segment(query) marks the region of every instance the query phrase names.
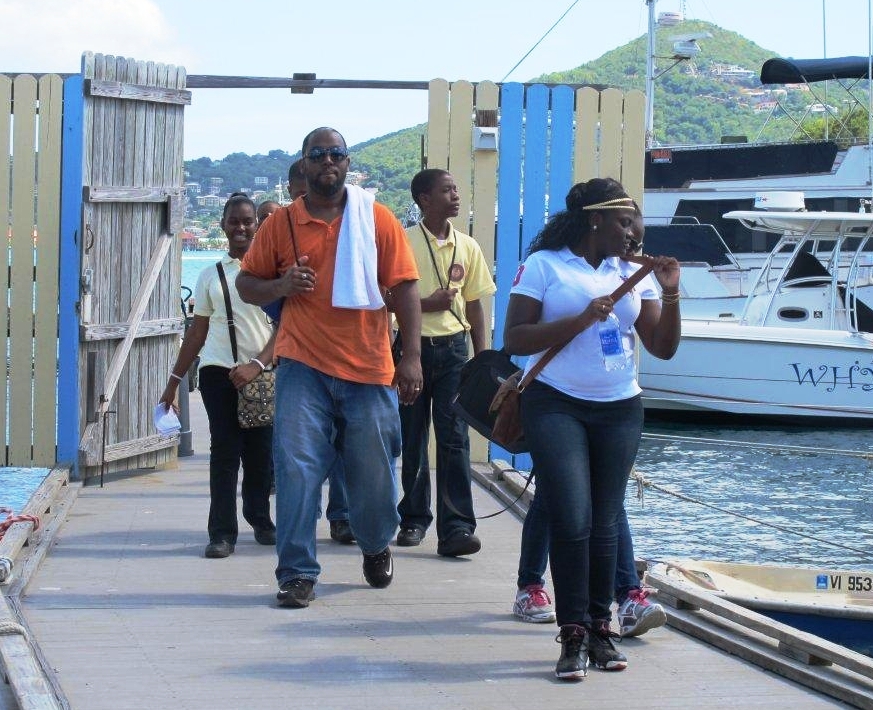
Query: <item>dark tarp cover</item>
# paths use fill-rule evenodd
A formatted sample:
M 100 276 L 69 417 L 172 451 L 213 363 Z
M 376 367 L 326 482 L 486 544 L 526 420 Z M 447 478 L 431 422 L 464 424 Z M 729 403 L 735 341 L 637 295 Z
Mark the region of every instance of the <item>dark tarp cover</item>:
M 868 57 L 855 56 L 807 60 L 775 58 L 767 60 L 761 68 L 760 79 L 763 84 L 778 84 L 809 83 L 837 79 L 858 79 L 867 77 L 868 71 Z

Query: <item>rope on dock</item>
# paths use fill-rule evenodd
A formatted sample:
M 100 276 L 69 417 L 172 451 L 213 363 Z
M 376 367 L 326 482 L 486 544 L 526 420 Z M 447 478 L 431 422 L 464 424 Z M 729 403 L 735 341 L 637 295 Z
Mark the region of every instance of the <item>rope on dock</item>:
M 21 635 L 25 640 L 29 639 L 27 631 L 22 625 L 10 620 L 0 620 L 0 636 L 10 635 Z
M 865 556 L 869 555 L 869 550 L 865 550 L 797 531 L 791 528 L 768 522 L 714 505 L 656 484 L 634 469 L 629 477 L 637 482 L 637 498 L 643 503 L 643 493 L 645 488 L 651 488 L 660 492 L 668 494 L 686 502 L 692 503 L 715 510 L 721 513 L 734 516 L 757 524 L 775 529 L 786 533 L 860 554 Z
M 839 455 L 861 458 L 868 460 L 873 459 L 873 452 L 864 451 L 780 444 L 770 444 L 758 442 L 727 440 L 699 437 L 688 437 L 676 435 L 649 433 L 643 433 L 641 438 L 650 440 L 680 442 L 699 444 L 706 444 L 768 450 L 779 452 L 790 452 Z

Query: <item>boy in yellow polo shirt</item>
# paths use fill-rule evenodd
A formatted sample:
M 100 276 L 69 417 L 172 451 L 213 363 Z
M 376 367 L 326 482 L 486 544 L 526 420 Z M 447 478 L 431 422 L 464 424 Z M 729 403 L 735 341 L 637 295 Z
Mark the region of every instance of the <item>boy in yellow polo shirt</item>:
M 406 230 L 420 274 L 419 290 L 422 295 L 421 361 L 424 380 L 421 394 L 412 404 L 400 404 L 402 443 L 402 480 L 403 496 L 398 506 L 401 527 L 396 542 L 401 546 L 415 546 L 421 543 L 433 519 L 430 507 L 431 493 L 428 451 L 429 429 L 432 420 L 436 439 L 436 524 L 439 555 L 450 557 L 477 553 L 482 544 L 474 533 L 476 524 L 472 501 L 468 427 L 452 410 L 451 401 L 458 388 L 461 369 L 469 357 L 467 338 L 469 332 L 475 354 L 487 347 L 485 317 L 481 299 L 492 295 L 496 290 L 489 267 L 479 246 L 473 238 L 455 229 L 449 219 L 458 216 L 460 203 L 457 186 L 449 171 L 427 168 L 415 175 L 411 184 L 412 197 L 422 212 L 422 221 Z

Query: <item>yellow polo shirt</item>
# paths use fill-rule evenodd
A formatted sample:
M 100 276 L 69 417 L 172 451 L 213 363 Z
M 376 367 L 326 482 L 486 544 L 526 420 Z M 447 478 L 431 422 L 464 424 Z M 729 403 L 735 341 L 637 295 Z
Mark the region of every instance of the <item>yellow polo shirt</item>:
M 451 310 L 460 317 L 461 323 L 449 310 L 422 313 L 422 336 L 433 337 L 452 335 L 462 331 L 470 331 L 470 325 L 465 316 L 466 303 L 492 295 L 496 290 L 491 271 L 477 242 L 471 237 L 453 228 L 445 243 L 440 245 L 436 237 L 422 223 L 406 228 L 406 233 L 420 273 L 419 288 L 421 297 L 425 298 L 438 289 L 448 287 L 458 289 Z

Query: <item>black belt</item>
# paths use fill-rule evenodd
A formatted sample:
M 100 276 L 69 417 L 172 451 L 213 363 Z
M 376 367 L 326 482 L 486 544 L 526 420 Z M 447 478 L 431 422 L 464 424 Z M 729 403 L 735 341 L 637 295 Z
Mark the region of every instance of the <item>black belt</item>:
M 428 345 L 432 347 L 452 345 L 458 340 L 464 341 L 466 337 L 466 331 L 461 331 L 455 334 L 446 336 L 422 336 L 421 340 L 423 346 Z

